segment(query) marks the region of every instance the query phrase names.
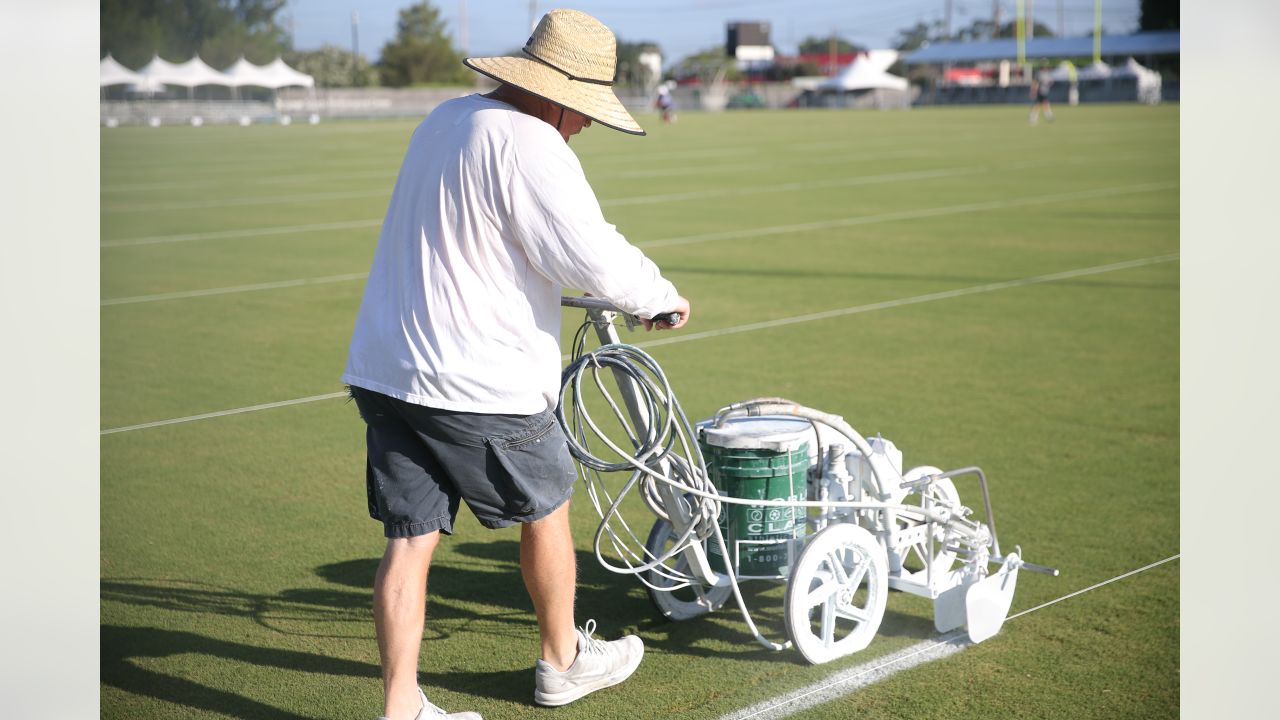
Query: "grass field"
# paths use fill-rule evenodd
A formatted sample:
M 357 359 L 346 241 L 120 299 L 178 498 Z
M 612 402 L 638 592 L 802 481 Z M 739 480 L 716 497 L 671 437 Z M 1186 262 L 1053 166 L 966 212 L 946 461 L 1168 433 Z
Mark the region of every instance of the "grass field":
M 674 127 L 642 115 L 646 139 L 593 127 L 573 142 L 610 220 L 659 264 L 695 307 L 691 325 L 651 346 L 692 418 L 747 397 L 778 395 L 845 416 L 860 432 L 894 439 L 910 465 L 980 465 L 990 474 L 1002 545 L 1020 544 L 1028 560 L 1061 568 L 1058 579 L 1023 572 L 1012 612 L 1024 611 L 1179 553 L 1178 108 L 1113 106 L 1060 108 L 1056 124 L 1028 127 L 1024 108 L 684 114 Z M 352 405 L 336 398 L 346 347 L 383 215 L 412 121 L 280 127 L 124 128 L 102 133 L 101 484 L 102 717 L 112 718 L 373 718 L 381 707 L 370 607 L 371 579 L 383 544 L 380 525 L 365 517 L 363 427 Z M 892 593 L 884 623 L 869 649 L 831 665 L 809 666 L 794 652 L 771 653 L 755 644 L 733 607 L 681 624 L 658 619 L 637 582 L 601 570 L 588 547 L 597 520 L 585 501 L 573 507 L 580 576 L 578 617 L 596 619 L 604 636 L 638 631 L 649 651 L 630 681 L 553 712 L 531 704 L 537 628 L 516 567 L 516 531 L 485 532 L 464 510 L 457 534 L 441 544 L 433 570 L 423 680 L 437 705 L 481 711 L 486 718 L 718 718 L 935 636 L 928 602 Z M 1179 694 L 1179 566 L 1176 560 L 1012 619 L 996 638 L 799 713 L 804 718 L 1096 718 L 1177 716 Z M 781 586 L 747 585 L 749 600 L 766 634 L 783 635 Z M 960 484 L 967 505 L 980 505 L 975 486 Z M 579 319 L 566 313 L 566 342 Z

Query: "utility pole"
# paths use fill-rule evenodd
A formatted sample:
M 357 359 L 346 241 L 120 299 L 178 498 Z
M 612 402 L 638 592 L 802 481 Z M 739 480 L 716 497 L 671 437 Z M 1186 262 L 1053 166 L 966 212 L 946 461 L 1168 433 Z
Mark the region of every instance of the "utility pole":
M 351 17 L 352 49 L 352 82 L 353 86 L 359 86 L 359 68 L 358 59 L 359 55 L 358 46 L 358 35 L 359 21 L 358 12 L 353 10 Z
M 999 35 L 1001 28 L 1001 13 L 1000 0 L 993 0 L 993 20 L 992 39 L 997 38 Z
M 1034 39 L 1034 30 L 1035 26 L 1034 15 L 1034 0 L 1027 0 L 1026 21 L 1026 36 L 1028 40 Z
M 459 17 L 459 38 L 460 48 L 464 56 L 468 55 L 469 47 L 469 32 L 467 14 L 467 0 L 460 0 Z
M 830 73 L 833 77 L 837 72 L 837 64 L 836 51 L 837 47 L 836 42 L 836 31 L 833 29 L 830 36 L 829 43 L 829 63 Z
M 951 40 L 952 34 L 952 14 L 953 4 L 952 0 L 946 0 L 945 5 L 945 36 L 947 40 Z
M 1025 30 L 1025 8 L 1026 0 L 1017 0 L 1015 7 L 1015 30 L 1017 54 L 1017 63 L 1020 68 L 1025 68 L 1026 63 L 1025 48 L 1026 37 Z
M 1102 0 L 1095 0 L 1094 34 L 1093 59 L 1094 63 L 1101 63 L 1101 39 L 1102 17 Z

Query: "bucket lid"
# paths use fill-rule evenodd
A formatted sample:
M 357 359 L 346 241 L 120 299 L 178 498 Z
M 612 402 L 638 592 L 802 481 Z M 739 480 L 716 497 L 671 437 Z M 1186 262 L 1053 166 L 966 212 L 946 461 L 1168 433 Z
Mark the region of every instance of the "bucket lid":
M 701 426 L 706 443 L 712 446 L 721 448 L 767 450 L 777 452 L 792 452 L 801 448 L 813 435 L 812 425 L 806 420 L 792 417 L 765 417 L 733 417 L 724 426 L 717 428 L 708 423 Z

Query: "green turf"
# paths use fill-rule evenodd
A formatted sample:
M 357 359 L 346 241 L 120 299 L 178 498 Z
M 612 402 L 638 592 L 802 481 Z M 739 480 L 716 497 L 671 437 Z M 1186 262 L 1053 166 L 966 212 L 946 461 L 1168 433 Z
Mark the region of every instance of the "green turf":
M 1178 109 L 1172 106 L 1059 108 L 1056 124 L 1029 127 L 1020 108 L 942 109 L 905 112 L 769 112 L 683 115 L 674 127 L 642 115 L 652 135 L 639 139 L 593 127 L 573 142 L 611 221 L 652 256 L 694 305 L 686 335 L 1178 253 Z M 894 439 L 911 465 L 981 465 L 990 475 L 1002 544 L 1020 544 L 1029 560 L 1062 568 L 1059 579 L 1022 573 L 1014 613 L 1178 553 L 1178 261 L 1149 264 L 651 347 L 694 418 L 746 397 L 776 394 L 843 415 L 860 431 Z M 364 516 L 362 424 L 349 402 L 322 401 L 102 436 L 102 713 L 104 717 L 372 718 L 381 703 L 369 590 L 382 543 L 379 525 Z M 145 296 L 357 274 L 367 270 L 411 121 L 279 127 L 122 128 L 102 131 L 102 290 L 104 300 L 132 300 L 101 309 L 101 427 L 109 429 L 336 392 L 362 279 L 163 300 Z M 580 571 L 578 616 L 596 618 L 604 635 L 636 630 L 649 647 L 645 663 L 628 683 L 552 712 L 531 705 L 537 629 L 515 565 L 517 531 L 486 532 L 464 512 L 456 535 L 442 543 L 433 572 L 423 678 L 436 703 L 491 718 L 715 718 L 934 636 L 928 602 L 894 592 L 880 634 L 866 651 L 827 665 L 808 667 L 793 650 L 776 654 L 756 646 L 735 610 L 676 624 L 657 619 L 638 583 L 601 570 L 588 549 L 596 521 L 587 502 L 572 508 Z M 1021 617 L 985 643 L 807 711 L 801 717 L 1168 717 L 1178 699 L 1178 566 L 1176 561 Z M 747 592 L 763 631 L 781 637 L 782 587 L 756 583 Z M 976 487 L 961 483 L 962 498 L 977 505 Z M 266 234 L 256 229 L 341 224 Z

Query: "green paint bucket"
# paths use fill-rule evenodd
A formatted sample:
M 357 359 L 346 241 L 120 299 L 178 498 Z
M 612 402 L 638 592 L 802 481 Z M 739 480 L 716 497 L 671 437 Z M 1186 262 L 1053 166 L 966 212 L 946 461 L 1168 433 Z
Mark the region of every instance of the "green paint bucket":
M 718 428 L 705 425 L 700 428 L 699 440 L 711 480 L 723 496 L 750 500 L 805 501 L 809 465 L 809 442 L 813 435 L 812 426 L 806 421 L 790 418 L 738 418 Z M 794 541 L 805 535 L 806 510 L 802 507 L 782 507 L 723 503 L 719 525 L 739 578 L 778 578 L 787 576 L 796 547 Z M 713 538 L 705 542 L 710 566 L 718 572 L 727 572 L 719 543 Z

